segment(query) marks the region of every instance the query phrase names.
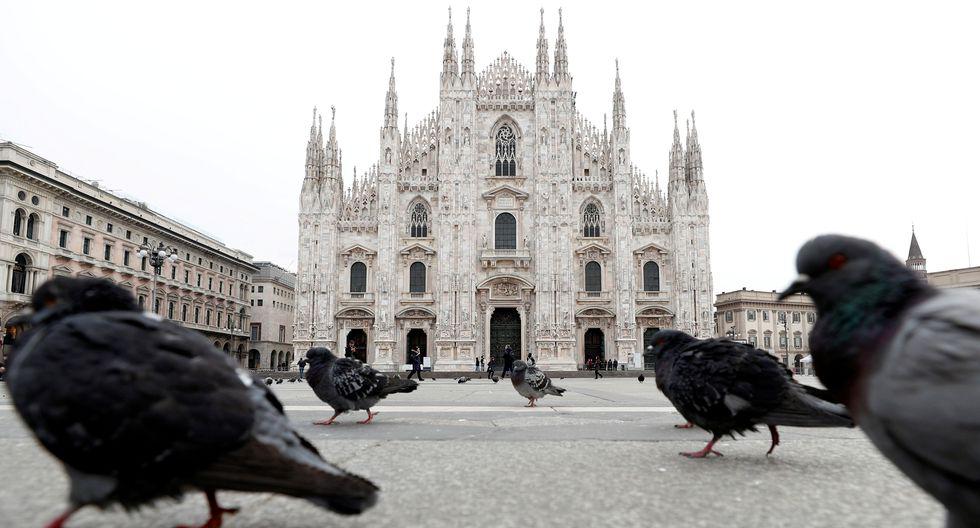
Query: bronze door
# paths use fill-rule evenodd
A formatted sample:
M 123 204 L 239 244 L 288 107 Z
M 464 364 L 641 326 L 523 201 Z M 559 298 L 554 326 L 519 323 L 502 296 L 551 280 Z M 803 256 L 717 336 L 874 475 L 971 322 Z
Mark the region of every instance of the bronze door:
M 515 308 L 496 308 L 492 314 L 490 324 L 490 357 L 495 358 L 495 366 L 498 371 L 504 367 L 503 358 L 505 347 L 509 344 L 513 351 L 514 359 L 522 359 L 521 332 L 521 325 L 520 316 Z

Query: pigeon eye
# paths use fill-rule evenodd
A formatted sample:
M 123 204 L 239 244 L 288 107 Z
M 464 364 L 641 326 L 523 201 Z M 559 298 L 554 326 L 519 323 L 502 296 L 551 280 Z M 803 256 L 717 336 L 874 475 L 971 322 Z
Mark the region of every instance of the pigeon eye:
M 841 268 L 847 261 L 847 257 L 841 253 L 837 253 L 830 257 L 828 261 L 828 268 L 832 270 L 837 270 Z

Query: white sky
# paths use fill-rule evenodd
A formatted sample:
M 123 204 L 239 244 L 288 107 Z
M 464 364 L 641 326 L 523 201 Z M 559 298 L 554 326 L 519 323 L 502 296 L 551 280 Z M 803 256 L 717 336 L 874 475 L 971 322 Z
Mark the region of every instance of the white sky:
M 968 231 L 975 265 L 980 265 L 980 161 L 980 78 L 977 3 L 841 2 L 647 2 L 564 3 L 564 24 L 578 107 L 597 126 L 611 109 L 615 57 L 619 57 L 635 163 L 651 176 L 658 169 L 665 185 L 674 107 L 684 116 L 696 108 L 711 207 L 714 289 L 781 289 L 792 277 L 795 251 L 804 240 L 823 232 L 844 232 L 874 239 L 905 259 L 913 221 L 931 271 L 967 266 Z M 375 162 L 391 55 L 395 56 L 400 115 L 407 111 L 412 124 L 437 106 L 447 3 L 265 2 L 33 2 L 1 0 L 0 13 L 0 138 L 21 143 L 76 175 L 136 197 L 255 256 L 295 270 L 298 199 L 312 106 L 338 108 L 337 124 L 348 183 L 355 164 L 362 169 Z M 539 20 L 537 3 L 497 1 L 473 4 L 472 21 L 478 72 L 505 49 L 533 71 Z M 559 2 L 543 2 L 552 59 Z M 453 3 L 457 47 L 461 46 L 466 3 Z

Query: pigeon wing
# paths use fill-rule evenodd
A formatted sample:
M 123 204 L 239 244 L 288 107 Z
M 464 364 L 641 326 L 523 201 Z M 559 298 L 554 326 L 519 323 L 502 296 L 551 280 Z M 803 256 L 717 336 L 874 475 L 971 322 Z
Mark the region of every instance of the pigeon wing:
M 253 421 L 252 405 L 248 398 L 245 373 L 238 374 L 230 360 L 200 334 L 144 314 L 129 312 L 80 314 L 30 332 L 18 347 L 10 384 L 17 409 L 45 447 L 68 465 L 82 472 L 101 474 L 118 470 L 178 477 L 216 458 L 221 452 L 244 443 Z
M 910 466 L 925 464 L 927 473 L 938 473 L 949 482 L 958 482 L 960 486 L 980 490 L 980 444 L 976 441 L 980 426 L 980 296 L 973 292 L 944 292 L 917 306 L 909 312 L 889 346 L 877 372 L 868 379 L 868 412 L 891 440 L 899 455 L 911 463 L 901 465 L 908 471 Z M 976 515 L 980 515 L 980 492 L 974 491 L 973 499 Z
M 335 359 L 331 372 L 331 380 L 338 395 L 352 401 L 357 401 L 368 397 L 379 396 L 388 382 L 388 377 L 356 359 L 347 357 Z
M 541 392 L 545 391 L 551 384 L 550 378 L 542 371 L 536 367 L 528 366 L 526 370 L 525 381 L 533 390 Z

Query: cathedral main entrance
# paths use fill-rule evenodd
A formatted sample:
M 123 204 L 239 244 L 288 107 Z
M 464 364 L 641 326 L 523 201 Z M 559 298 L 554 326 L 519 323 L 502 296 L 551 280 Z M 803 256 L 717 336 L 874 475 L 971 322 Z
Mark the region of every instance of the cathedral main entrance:
M 407 346 L 406 350 L 405 363 L 410 363 L 410 351 L 417 347 L 419 348 L 421 354 L 421 358 L 427 357 L 427 337 L 425 331 L 418 328 L 416 328 L 409 331 L 407 335 Z
M 661 329 L 657 328 L 645 328 L 643 335 L 643 368 L 646 370 L 653 370 L 654 366 L 654 358 L 652 353 L 653 339 L 654 334 Z
M 522 359 L 521 326 L 520 315 L 515 308 L 496 308 L 491 315 L 490 324 L 490 357 L 495 359 L 495 366 L 498 372 L 503 369 L 503 356 L 506 345 L 510 345 L 513 350 L 515 359 Z
M 352 329 L 347 335 L 347 341 L 345 351 L 345 355 L 347 355 L 348 349 L 352 357 L 362 362 L 367 362 L 367 335 L 365 331 L 361 329 Z
M 585 361 L 587 365 L 593 364 L 597 361 L 605 362 L 604 351 L 604 333 L 599 328 L 590 328 L 585 332 L 584 339 L 584 351 Z

